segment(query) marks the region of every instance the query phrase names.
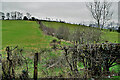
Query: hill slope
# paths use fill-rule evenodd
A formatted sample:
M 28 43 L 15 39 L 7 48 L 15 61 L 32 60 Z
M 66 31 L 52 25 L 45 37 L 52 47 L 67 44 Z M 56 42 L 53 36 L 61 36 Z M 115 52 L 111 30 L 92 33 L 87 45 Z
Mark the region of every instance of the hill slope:
M 66 23 L 52 22 L 46 21 L 42 21 L 43 24 L 48 27 L 52 27 L 57 29 L 62 26 L 69 27 L 71 30 L 75 30 L 74 29 L 79 27 L 82 31 L 84 29 L 85 31 L 86 28 L 93 29 L 92 27 L 89 27 L 81 25 L 70 24 Z M 119 39 L 120 33 L 116 32 L 109 32 L 111 31 L 104 29 L 106 30 L 101 31 L 103 32 L 102 38 L 109 41 L 109 42 L 116 43 L 120 43 L 120 37 Z
M 2 47 L 4 48 L 9 45 L 9 46 L 13 46 L 20 45 L 18 46 L 23 47 L 29 49 L 37 49 L 42 48 L 49 47 L 49 43 L 53 38 L 54 40 L 54 38 L 50 36 L 44 35 L 40 29 L 39 28 L 39 24 L 38 24 L 34 21 L 20 21 L 16 20 L 18 21 L 13 20 L 9 20 L 8 22 L 8 20 L 4 20 L 3 22 L 2 20 Z
M 55 37 L 44 35 L 42 31 L 39 28 L 40 25 L 36 23 L 38 22 L 32 21 L 27 21 L 11 20 L 5 20 L 3 21 L 2 22 L 2 47 L 4 48 L 9 45 L 9 46 L 13 46 L 20 45 L 18 46 L 23 47 L 29 49 L 37 49 L 49 47 L 49 45 L 50 41 L 54 39 Z M 73 30 L 78 27 L 82 28 L 81 29 L 81 30 L 86 28 L 90 28 L 91 27 L 86 27 L 79 25 L 70 24 L 64 23 L 54 22 L 50 22 L 42 21 L 42 22 L 45 26 L 50 27 L 57 28 L 63 26 L 68 27 L 72 30 Z M 118 39 L 119 39 L 118 35 L 120 35 L 120 33 L 116 32 L 110 32 L 106 30 L 102 32 L 106 33 L 103 35 L 102 36 L 102 37 L 111 42 L 115 42 L 115 40 L 117 44 L 118 43 Z

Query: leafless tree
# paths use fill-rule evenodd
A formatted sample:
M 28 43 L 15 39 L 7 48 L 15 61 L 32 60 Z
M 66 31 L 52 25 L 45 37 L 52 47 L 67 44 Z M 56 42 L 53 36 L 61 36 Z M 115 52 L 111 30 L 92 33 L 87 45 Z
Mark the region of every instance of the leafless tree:
M 11 17 L 12 19 L 16 19 L 16 13 L 15 12 L 11 12 Z
M 16 19 L 18 19 L 19 21 L 20 17 L 20 12 L 16 12 Z
M 16 11 L 9 13 L 11 14 L 11 18 L 15 20 L 16 19 L 21 20 L 22 19 L 23 13 Z
M 113 12 L 110 11 L 110 8 L 112 3 L 110 2 L 108 2 L 105 0 L 103 2 L 96 0 L 93 1 L 95 2 L 91 2 L 87 3 L 86 7 L 87 5 L 87 7 L 90 11 L 93 17 L 97 22 L 97 26 L 100 28 L 103 28 L 106 22 L 111 19 Z M 102 24 L 102 27 L 99 26 Z
M 10 13 L 6 13 L 6 15 L 9 21 L 10 15 Z
M 19 12 L 15 13 L 17 14 L 17 19 L 20 20 L 22 19 L 22 16 L 23 14 Z
M 22 21 L 23 13 L 20 13 L 19 16 L 19 17 Z
M 27 18 L 30 19 L 31 15 L 30 13 L 26 13 Z
M 5 17 L 5 13 L 1 12 L 0 11 L 0 15 L 2 19 L 3 21 Z
M 103 5 L 103 15 L 102 19 L 103 17 L 102 22 L 102 28 L 105 26 L 106 22 L 110 20 L 112 18 L 113 12 L 110 12 L 110 8 L 112 4 L 111 2 L 108 2 L 104 0 Z

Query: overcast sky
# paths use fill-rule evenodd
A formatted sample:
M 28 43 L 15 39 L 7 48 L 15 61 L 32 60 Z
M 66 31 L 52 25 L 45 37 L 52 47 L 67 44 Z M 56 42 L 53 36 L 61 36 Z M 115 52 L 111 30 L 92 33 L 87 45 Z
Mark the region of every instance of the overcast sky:
M 54 20 L 59 19 L 63 20 L 67 22 L 78 23 L 84 23 L 82 22 L 86 23 L 86 22 L 88 23 L 94 21 L 94 20 L 91 15 L 91 14 L 87 8 L 86 6 L 86 2 L 72 2 L 72 0 L 63 0 L 67 2 L 58 2 L 61 0 L 56 0 L 56 2 L 53 0 L 51 0 L 52 2 L 49 1 L 48 3 L 48 0 L 44 0 L 44 3 L 43 1 L 42 3 L 43 0 L 25 0 L 25 2 L 22 0 L 18 0 L 17 2 L 14 0 L 2 0 L 2 11 L 6 13 L 6 12 L 17 11 L 23 12 L 25 14 L 27 12 L 31 13 L 31 15 L 36 17 L 39 18 L 45 19 L 47 17 L 54 19 Z M 113 21 L 117 22 L 118 20 L 118 4 L 117 2 L 113 2 L 112 5 L 111 9 L 114 13 L 112 19 Z M 84 1 L 89 1 L 87 0 L 86 0 Z M 77 1 L 79 0 L 75 0 Z

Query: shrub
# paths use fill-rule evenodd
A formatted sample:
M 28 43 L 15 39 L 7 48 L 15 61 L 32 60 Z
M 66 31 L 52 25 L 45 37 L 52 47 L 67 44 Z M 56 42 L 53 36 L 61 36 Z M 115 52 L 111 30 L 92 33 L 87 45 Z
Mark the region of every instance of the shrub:
M 21 51 L 22 53 L 22 49 L 18 49 L 18 47 L 17 45 L 14 49 L 9 47 L 9 45 L 6 49 L 7 53 L 7 59 L 2 60 L 2 70 L 3 74 L 2 75 L 2 79 L 8 79 L 8 80 L 17 78 L 17 73 L 15 73 L 15 68 L 18 66 L 23 66 L 24 63 L 27 63 L 25 64 L 26 66 L 26 72 L 28 72 L 28 66 L 26 58 L 22 56 Z
M 77 63 L 81 62 L 80 58 L 81 60 L 82 58 L 82 62 L 83 64 L 86 71 L 84 71 L 88 73 L 87 74 L 89 74 L 89 77 L 99 77 L 105 74 L 109 75 L 110 71 L 109 73 L 109 68 L 118 64 L 113 64 L 115 63 L 118 58 L 119 60 L 120 54 L 119 55 L 120 51 L 120 44 L 115 44 L 106 42 L 102 44 L 76 44 L 73 46 L 66 46 L 62 47 L 62 50 L 64 50 L 64 54 L 69 67 L 73 75 L 78 76 L 79 76 L 80 73 L 79 72 L 77 65 L 78 65 Z M 86 73 L 84 74 L 86 75 Z
M 92 43 L 95 42 L 93 41 L 98 42 L 102 40 L 100 36 L 101 36 L 102 32 L 100 30 L 96 29 L 91 29 L 87 28 L 84 30 L 79 29 L 81 28 L 76 28 L 74 32 L 70 34 L 72 35 L 69 36 L 70 41 L 74 41 L 75 42 L 76 41 L 80 43 L 84 43 L 88 42 L 86 43 L 90 42 Z
M 57 29 L 55 35 L 58 39 L 62 39 L 67 40 L 69 39 L 69 33 L 70 35 L 69 28 L 67 27 L 62 26 L 60 27 L 59 27 L 58 31 Z

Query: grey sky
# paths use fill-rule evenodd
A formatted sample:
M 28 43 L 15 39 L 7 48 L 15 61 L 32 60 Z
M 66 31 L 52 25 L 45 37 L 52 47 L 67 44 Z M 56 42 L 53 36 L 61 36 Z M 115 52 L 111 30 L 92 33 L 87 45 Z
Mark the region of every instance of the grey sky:
M 10 0 L 6 0 L 9 2 L 6 2 L 3 0 L 2 1 L 2 6 L 3 12 L 19 11 L 24 13 L 25 14 L 27 12 L 32 13 L 30 14 L 38 18 L 43 18 L 45 19 L 47 17 L 54 19 L 59 19 L 64 20 L 68 22 L 79 23 L 87 22 L 91 22 L 94 21 L 94 20 L 91 15 L 91 14 L 87 8 L 86 7 L 86 3 L 84 2 L 33 2 L 29 1 L 23 2 L 10 2 L 8 1 Z M 118 7 L 117 2 L 113 2 L 111 10 L 113 10 L 114 14 L 112 18 L 113 21 L 117 22 L 118 20 Z
M 91 2 L 95 0 L 0 0 L 0 1 L 5 2 Z M 118 2 L 120 0 L 108 0 L 106 1 L 114 2 Z M 104 0 L 99 0 L 102 1 Z

